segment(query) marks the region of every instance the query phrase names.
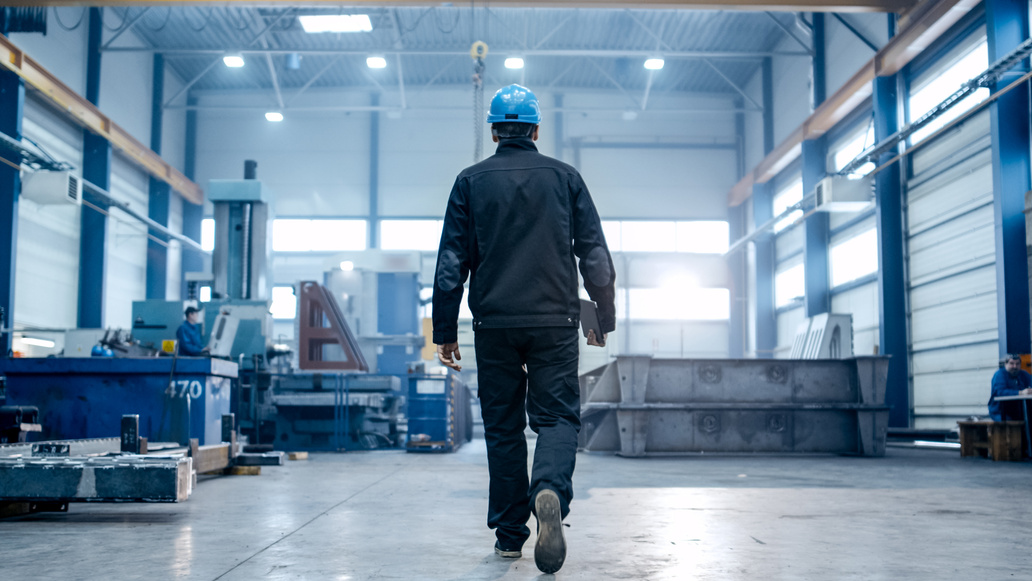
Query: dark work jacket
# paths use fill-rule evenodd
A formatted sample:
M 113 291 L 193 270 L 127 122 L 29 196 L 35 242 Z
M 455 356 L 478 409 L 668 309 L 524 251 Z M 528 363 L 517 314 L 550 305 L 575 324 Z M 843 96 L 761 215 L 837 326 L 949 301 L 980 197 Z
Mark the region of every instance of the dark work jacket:
M 179 355 L 186 356 L 198 356 L 203 355 L 204 346 L 202 343 L 200 323 L 195 325 L 188 322 L 184 321 L 177 331 L 178 349 Z
M 995 374 L 992 379 L 991 386 L 991 395 L 988 405 L 990 417 L 996 421 L 1001 421 L 1002 415 L 1002 404 L 1007 402 L 997 402 L 995 398 L 1001 396 L 1010 396 L 1019 395 L 1020 390 L 1030 387 L 1032 387 L 1032 375 L 1023 370 L 1019 370 L 1017 376 L 1011 376 L 1004 368 L 1000 368 Z
M 457 321 L 466 279 L 470 278 L 468 305 L 474 317 L 473 330 L 498 328 L 578 326 L 580 310 L 577 259 L 588 295 L 597 303 L 603 333 L 615 330 L 615 272 L 595 206 L 579 173 L 571 166 L 539 153 L 530 138 L 504 139 L 493 156 L 462 171 L 455 181 L 447 207 L 434 282 L 433 305 L 434 344 L 457 342 Z

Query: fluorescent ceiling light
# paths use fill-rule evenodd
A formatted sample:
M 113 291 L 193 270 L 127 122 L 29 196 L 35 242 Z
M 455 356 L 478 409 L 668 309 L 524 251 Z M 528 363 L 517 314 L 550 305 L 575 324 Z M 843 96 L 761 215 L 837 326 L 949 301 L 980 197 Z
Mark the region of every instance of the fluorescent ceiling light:
M 511 57 L 504 60 L 504 66 L 509 69 L 520 69 L 524 68 L 524 60 L 519 57 Z
M 266 113 L 265 116 L 266 119 L 271 122 L 281 122 L 284 118 L 283 114 L 279 112 L 272 111 Z
M 386 67 L 387 63 L 385 58 L 380 56 L 372 56 L 368 57 L 366 62 L 368 67 L 374 69 L 382 69 Z
M 50 340 L 35 338 L 27 337 L 23 337 L 21 340 L 23 344 L 29 345 L 47 348 L 52 348 L 55 346 L 55 342 Z
M 319 33 L 330 32 L 343 33 L 366 32 L 372 31 L 372 25 L 369 16 L 365 14 L 357 14 L 355 15 L 307 15 L 299 16 L 299 20 L 306 33 Z
M 223 59 L 224 63 L 227 67 L 234 68 L 238 68 L 243 67 L 245 63 L 243 57 L 239 55 L 226 55 Z
M 354 270 L 354 263 L 351 261 L 342 261 L 339 266 L 342 271 L 350 271 Z
M 665 63 L 664 59 L 660 58 L 648 58 L 644 63 L 644 67 L 649 70 L 659 70 L 663 68 Z

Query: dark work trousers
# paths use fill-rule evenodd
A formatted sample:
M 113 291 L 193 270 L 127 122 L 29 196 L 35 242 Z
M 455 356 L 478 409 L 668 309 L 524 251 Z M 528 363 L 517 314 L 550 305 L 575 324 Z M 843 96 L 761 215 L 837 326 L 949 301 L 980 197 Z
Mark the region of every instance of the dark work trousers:
M 488 523 L 505 548 L 521 547 L 529 536 L 528 522 L 536 494 L 544 489 L 551 489 L 558 494 L 564 519 L 573 496 L 572 481 L 580 426 L 578 368 L 579 341 L 577 327 L 537 327 L 480 330 L 475 333 L 479 394 L 485 431 L 490 477 Z M 528 482 L 525 429 L 528 415 L 533 432 L 538 434 L 531 477 Z

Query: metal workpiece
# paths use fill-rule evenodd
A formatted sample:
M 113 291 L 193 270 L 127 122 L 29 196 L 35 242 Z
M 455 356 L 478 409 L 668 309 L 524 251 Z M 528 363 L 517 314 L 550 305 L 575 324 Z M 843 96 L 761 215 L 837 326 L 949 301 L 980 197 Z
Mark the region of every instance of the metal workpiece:
M 186 501 L 191 491 L 191 459 L 182 457 L 124 455 L 111 457 L 33 458 L 0 458 L 0 502 L 42 501 L 67 502 L 179 502 Z
M 251 453 L 240 453 L 234 460 L 234 465 L 241 466 L 284 466 L 286 453 L 279 451 L 269 451 L 271 452 Z
M 57 440 L 42 442 L 26 442 L 7 444 L 0 444 L 0 459 L 7 458 L 29 457 L 33 456 L 33 448 L 42 444 L 64 444 L 68 446 L 68 456 L 73 457 L 78 457 L 104 455 L 118 453 L 120 449 L 120 438 L 96 438 L 92 439 L 68 440 Z
M 888 357 L 862 357 L 838 360 L 709 360 L 657 359 L 647 356 L 618 356 L 616 361 L 581 376 L 582 424 L 580 448 L 587 451 L 610 451 L 625 456 L 707 453 L 823 453 L 884 456 L 888 411 L 884 402 Z

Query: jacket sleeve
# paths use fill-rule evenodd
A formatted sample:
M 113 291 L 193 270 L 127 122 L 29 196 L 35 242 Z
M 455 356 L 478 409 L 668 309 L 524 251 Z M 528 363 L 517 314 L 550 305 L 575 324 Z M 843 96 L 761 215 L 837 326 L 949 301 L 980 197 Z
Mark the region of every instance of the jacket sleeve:
M 470 218 L 467 193 L 465 189 L 465 183 L 460 179 L 456 180 L 451 193 L 446 211 L 435 274 L 432 304 L 433 332 L 433 342 L 438 345 L 457 342 L 458 317 L 464 290 L 464 284 L 469 275 L 470 265 L 469 247 L 470 239 Z
M 1008 387 L 1007 376 L 1007 371 L 1000 369 L 994 376 L 992 380 L 992 399 L 1001 396 L 1011 396 L 1020 394 L 1018 390 Z
M 579 267 L 588 295 L 597 304 L 601 328 L 604 333 L 609 333 L 615 330 L 615 268 L 605 240 L 599 216 L 586 186 L 580 176 L 575 175 L 571 185 L 573 216 L 574 252 L 579 260 Z

